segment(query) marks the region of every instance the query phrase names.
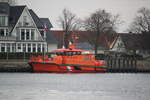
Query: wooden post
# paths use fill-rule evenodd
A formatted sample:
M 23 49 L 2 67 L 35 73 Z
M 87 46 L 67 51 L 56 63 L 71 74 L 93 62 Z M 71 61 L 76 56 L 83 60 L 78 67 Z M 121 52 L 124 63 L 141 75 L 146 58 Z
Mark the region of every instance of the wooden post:
M 110 69 L 111 73 L 113 68 L 112 67 L 112 57 L 110 57 Z
M 126 70 L 129 71 L 130 71 L 129 58 L 128 56 L 126 59 Z
M 122 69 L 123 67 L 123 72 L 125 72 L 125 59 L 123 57 L 123 62 L 122 65 L 123 63 Z
M 120 64 L 120 57 L 118 60 L 118 68 L 120 73 L 121 70 L 120 67 L 121 69 Z
M 134 68 L 135 72 L 138 70 L 136 69 L 137 67 L 137 61 L 135 57 L 134 58 Z

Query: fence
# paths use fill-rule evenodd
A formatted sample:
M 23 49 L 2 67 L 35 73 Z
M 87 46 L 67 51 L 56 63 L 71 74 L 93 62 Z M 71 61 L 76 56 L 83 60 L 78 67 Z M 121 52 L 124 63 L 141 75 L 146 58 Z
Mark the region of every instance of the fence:
M 133 56 L 124 56 L 126 57 L 118 56 L 107 56 L 105 60 L 106 60 L 108 68 L 108 71 L 111 72 L 136 72 L 137 70 L 137 58 Z
M 137 64 L 138 60 L 142 59 L 142 56 L 136 55 L 131 55 L 123 53 L 117 53 L 119 52 L 115 53 L 117 52 L 113 53 L 115 52 L 109 52 L 108 54 L 108 51 L 105 55 L 99 54 L 99 56 L 98 54 L 96 58 L 100 60 L 103 59 L 106 61 L 109 73 L 110 72 L 136 72 L 140 70 L 138 70 L 138 66 Z
M 0 61 L 15 61 L 13 60 L 20 61 L 26 61 L 32 56 L 41 55 L 39 56 L 43 56 L 46 54 L 42 53 L 23 53 L 15 52 L 17 53 L 12 53 L 2 52 L 4 53 L 0 53 Z

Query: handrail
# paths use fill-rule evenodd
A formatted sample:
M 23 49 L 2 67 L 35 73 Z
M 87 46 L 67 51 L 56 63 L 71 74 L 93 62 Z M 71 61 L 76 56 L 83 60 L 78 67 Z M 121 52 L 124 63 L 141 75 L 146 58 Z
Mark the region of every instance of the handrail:
M 0 40 L 16 40 L 16 38 L 11 36 L 0 36 Z

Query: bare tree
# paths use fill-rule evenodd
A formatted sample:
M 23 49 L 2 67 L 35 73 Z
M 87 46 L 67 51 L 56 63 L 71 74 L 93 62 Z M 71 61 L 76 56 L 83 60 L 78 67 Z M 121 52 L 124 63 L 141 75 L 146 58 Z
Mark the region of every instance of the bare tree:
M 68 46 L 69 44 L 69 40 L 70 42 L 69 37 L 71 33 L 71 31 L 78 30 L 79 29 L 79 25 L 77 24 L 79 24 L 79 20 L 76 15 L 72 13 L 67 9 L 63 9 L 62 14 L 62 16 L 60 16 L 58 22 L 59 20 L 59 23 L 62 28 L 64 32 L 64 42 L 63 40 L 64 43 L 63 44 L 65 47 L 66 48 L 70 47 Z
M 150 33 L 150 9 L 144 8 L 145 7 L 141 8 L 140 8 L 137 13 L 137 16 L 133 19 L 135 20 L 131 23 L 130 27 L 132 27 L 128 30 L 131 32 L 138 33 Z
M 91 35 L 89 35 L 93 37 L 91 37 L 87 40 L 90 44 L 94 45 L 95 53 L 96 54 L 97 54 L 99 45 L 99 39 L 101 35 L 101 34 L 106 33 L 111 33 L 115 31 L 116 29 L 116 25 L 120 23 L 121 21 L 119 19 L 119 15 L 117 15 L 113 16 L 112 14 L 107 12 L 104 10 L 98 9 L 100 10 L 98 10 L 90 15 L 90 17 L 88 17 L 85 21 L 85 26 L 84 26 L 87 31 L 92 31 Z

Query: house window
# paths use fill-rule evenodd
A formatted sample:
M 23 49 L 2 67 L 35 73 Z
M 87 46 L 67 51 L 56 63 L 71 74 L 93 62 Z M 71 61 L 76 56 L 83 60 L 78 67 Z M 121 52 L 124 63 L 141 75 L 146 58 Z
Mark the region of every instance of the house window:
M 10 52 L 10 43 L 7 43 L 7 52 Z
M 33 44 L 33 52 L 36 52 L 36 44 Z
M 23 52 L 26 52 L 26 44 L 23 44 Z
M 0 29 L 0 36 L 7 36 L 8 34 L 8 29 Z
M 31 40 L 34 40 L 35 30 L 33 29 L 31 29 Z
M 21 29 L 21 40 L 25 40 L 25 30 L 23 29 Z
M 40 31 L 42 38 L 44 38 L 44 31 L 42 31 L 44 30 Z
M 34 40 L 35 38 L 35 29 L 21 29 L 21 40 Z
M 0 26 L 7 26 L 9 24 L 7 23 L 8 17 L 7 16 L 0 16 Z
M 6 25 L 5 22 L 5 16 L 0 16 L 0 26 L 5 26 Z
M 12 52 L 15 52 L 15 43 L 13 43 L 12 46 Z
M 42 50 L 44 53 L 45 51 L 45 45 L 43 43 Z
M 6 30 L 6 37 L 8 34 L 8 29 L 4 29 Z
M 3 42 L 1 45 L 1 52 L 5 52 L 5 44 Z
M 38 44 L 38 52 L 41 52 L 41 44 Z
M 21 44 L 18 44 L 18 49 L 21 49 Z
M 30 35 L 29 30 L 28 28 L 26 31 L 26 39 L 29 40 L 30 38 L 28 37 L 30 37 L 29 33 Z
M 0 36 L 5 36 L 4 29 L 0 29 Z
M 28 44 L 28 52 L 31 52 L 31 44 Z

